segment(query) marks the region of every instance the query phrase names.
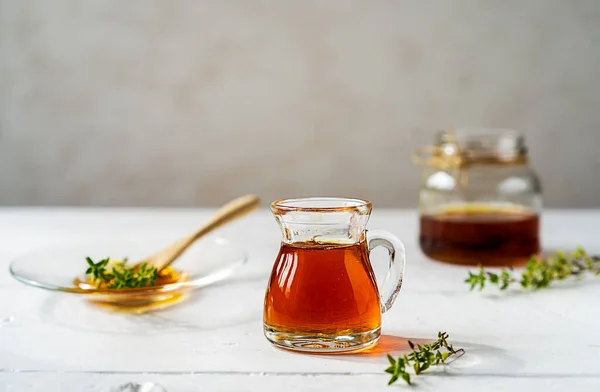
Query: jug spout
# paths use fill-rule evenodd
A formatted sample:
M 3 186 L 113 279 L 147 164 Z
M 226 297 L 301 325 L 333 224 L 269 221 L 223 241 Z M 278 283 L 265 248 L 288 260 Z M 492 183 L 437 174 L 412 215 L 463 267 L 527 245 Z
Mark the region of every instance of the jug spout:
M 360 242 L 373 207 L 369 201 L 358 199 L 323 197 L 290 199 L 274 201 L 271 205 L 271 209 L 277 222 L 282 230 L 282 242 L 290 244 L 296 243 L 343 244 L 352 244 Z

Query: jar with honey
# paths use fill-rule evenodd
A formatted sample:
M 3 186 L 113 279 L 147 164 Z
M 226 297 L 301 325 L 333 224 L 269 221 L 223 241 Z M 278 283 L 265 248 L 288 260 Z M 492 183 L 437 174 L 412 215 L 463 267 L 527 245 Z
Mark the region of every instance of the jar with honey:
M 542 199 L 540 182 L 534 170 L 530 167 L 524 137 L 515 131 L 500 129 L 459 129 L 455 131 L 444 131 L 437 134 L 433 145 L 418 150 L 413 159 L 424 167 L 422 182 L 419 194 L 420 228 L 419 240 L 422 251 L 431 259 L 455 264 L 493 266 L 510 266 L 522 264 L 540 252 L 539 228 Z

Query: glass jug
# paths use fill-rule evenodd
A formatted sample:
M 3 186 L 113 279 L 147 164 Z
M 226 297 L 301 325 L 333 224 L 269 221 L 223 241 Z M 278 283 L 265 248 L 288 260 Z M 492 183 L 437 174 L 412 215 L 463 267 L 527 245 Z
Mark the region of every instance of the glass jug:
M 402 285 L 405 262 L 405 249 L 401 241 L 390 233 L 379 230 L 365 231 L 372 207 L 369 201 L 357 199 L 331 198 L 306 198 L 275 201 L 271 205 L 272 211 L 282 231 L 282 241 L 280 250 L 272 271 L 264 302 L 264 332 L 267 339 L 278 347 L 294 350 L 314 352 L 337 352 L 359 350 L 370 346 L 377 342 L 381 332 L 381 314 L 390 309 Z M 386 277 L 379 289 L 369 258 L 370 251 L 378 246 L 382 246 L 389 251 L 389 269 Z

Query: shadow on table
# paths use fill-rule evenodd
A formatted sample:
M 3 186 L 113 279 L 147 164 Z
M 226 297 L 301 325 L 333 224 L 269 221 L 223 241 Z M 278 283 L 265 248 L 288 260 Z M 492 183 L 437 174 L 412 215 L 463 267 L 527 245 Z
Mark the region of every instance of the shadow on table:
M 456 349 L 461 348 L 465 349 L 465 354 L 450 361 L 444 366 L 439 367 L 435 372 L 451 373 L 461 375 L 461 369 L 476 369 L 475 373 L 485 374 L 494 372 L 500 369 L 507 372 L 523 369 L 524 362 L 520 359 L 507 353 L 504 349 L 494 346 L 458 341 L 454 341 L 450 339 L 450 341 Z M 377 345 L 366 350 L 354 353 L 324 354 L 307 354 L 311 356 L 325 356 L 330 359 L 353 362 L 380 363 L 382 372 L 388 364 L 387 355 L 397 357 L 410 351 L 409 340 L 415 344 L 431 344 L 431 339 L 412 338 L 390 335 L 382 335 Z
M 388 354 L 393 355 L 398 355 L 410 351 L 409 341 L 415 344 L 425 344 L 430 343 L 428 340 L 416 338 L 408 338 L 397 336 L 383 334 L 376 345 L 365 350 L 352 354 L 340 354 L 343 355 L 366 356 L 384 356 Z
M 208 331 L 259 323 L 262 317 L 262 299 L 264 292 L 263 287 L 256 288 L 249 284 L 238 282 L 236 286 L 241 295 L 227 296 L 234 286 L 216 286 L 210 288 L 210 293 L 204 293 L 209 289 L 193 292 L 182 302 L 167 309 L 141 314 L 133 314 L 108 311 L 97 307 L 80 297 L 69 295 L 49 295 L 40 308 L 40 317 L 43 322 L 72 330 L 117 335 L 152 335 Z

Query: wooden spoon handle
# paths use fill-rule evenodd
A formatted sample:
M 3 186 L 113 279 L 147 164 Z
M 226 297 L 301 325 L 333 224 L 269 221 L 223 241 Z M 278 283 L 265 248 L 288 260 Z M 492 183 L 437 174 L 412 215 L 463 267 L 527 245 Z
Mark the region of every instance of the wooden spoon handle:
M 152 263 L 159 271 L 167 267 L 174 261 L 191 245 L 198 239 L 212 231 L 226 224 L 247 214 L 257 208 L 260 204 L 260 200 L 258 196 L 254 195 L 246 195 L 233 200 L 221 207 L 213 217 L 195 232 L 181 240 L 177 241 L 166 249 L 167 253 L 166 257 L 161 257 Z
M 259 197 L 255 195 L 245 195 L 229 202 L 219 209 L 215 215 L 192 235 L 194 241 L 212 231 L 226 224 L 247 214 L 257 208 L 260 203 Z

